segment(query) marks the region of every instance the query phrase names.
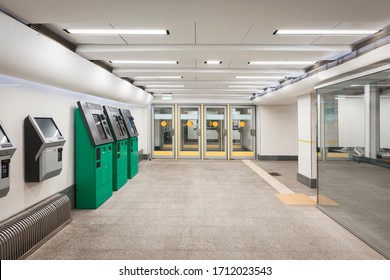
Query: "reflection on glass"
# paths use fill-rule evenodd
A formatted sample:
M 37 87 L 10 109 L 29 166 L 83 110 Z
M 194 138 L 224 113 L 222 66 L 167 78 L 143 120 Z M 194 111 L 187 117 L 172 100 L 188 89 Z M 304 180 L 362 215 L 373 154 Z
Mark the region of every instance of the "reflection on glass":
M 199 136 L 198 138 L 199 132 L 199 115 L 198 108 L 180 108 L 180 123 L 181 127 L 180 144 L 181 145 L 180 150 L 183 151 L 199 151 Z
M 173 121 L 172 108 L 168 107 L 162 108 L 154 108 L 154 151 L 173 151 Z
M 225 108 L 206 108 L 206 147 L 207 151 L 225 151 L 224 130 L 225 132 Z
M 251 108 L 238 108 L 232 107 L 232 136 L 231 134 L 233 145 L 233 151 L 253 151 L 253 139 L 251 135 L 251 129 L 253 129 L 253 123 L 252 119 L 253 109 Z
M 318 203 L 321 209 L 337 221 L 366 240 L 386 256 L 390 258 L 390 127 L 389 123 L 390 117 L 390 72 L 380 72 L 367 76 L 317 89 L 319 114 L 318 151 L 324 150 L 324 156 L 318 156 Z

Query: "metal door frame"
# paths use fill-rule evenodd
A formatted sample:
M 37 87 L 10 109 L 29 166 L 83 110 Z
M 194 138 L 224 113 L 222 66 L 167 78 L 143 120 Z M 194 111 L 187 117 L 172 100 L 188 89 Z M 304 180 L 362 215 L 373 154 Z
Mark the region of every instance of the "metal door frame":
M 256 157 L 256 106 L 248 105 L 230 105 L 230 114 L 229 118 L 230 134 L 230 155 L 231 159 L 255 159 Z M 252 134 L 251 132 L 252 138 L 252 148 L 253 156 L 239 155 L 234 156 L 234 153 L 240 153 L 238 152 L 234 152 L 233 149 L 233 109 L 236 108 L 245 108 L 252 109 L 252 126 L 251 130 L 253 130 Z
M 177 135 L 178 149 L 177 147 L 178 153 L 178 158 L 192 158 L 201 159 L 202 155 L 202 135 L 203 131 L 202 126 L 202 121 L 201 114 L 202 116 L 201 109 L 201 105 L 178 105 L 177 108 L 177 127 L 178 127 L 177 131 Z M 200 131 L 198 135 L 198 154 L 196 155 L 181 155 L 181 152 L 188 152 L 186 151 L 181 151 L 181 134 L 182 130 L 181 119 L 181 108 L 197 108 L 198 110 L 198 119 L 199 131 Z
M 152 158 L 167 158 L 171 159 L 175 158 L 176 146 L 176 132 L 175 128 L 176 124 L 175 105 L 152 105 L 152 126 L 151 124 L 152 132 L 151 142 L 152 144 L 151 150 Z M 155 148 L 155 130 L 154 126 L 155 120 L 155 108 L 171 108 L 172 110 L 172 139 L 172 155 L 164 155 L 164 153 L 163 152 L 167 152 L 169 151 L 160 151 L 162 152 L 160 155 L 156 155 L 154 148 Z
M 203 149 L 204 159 L 228 159 L 228 111 L 228 106 L 226 105 L 204 105 L 203 108 L 203 140 Z M 219 156 L 207 156 L 207 153 L 211 153 L 214 151 L 211 151 L 207 152 L 207 109 L 209 108 L 223 108 L 224 110 L 224 121 L 225 119 L 223 131 L 224 129 L 224 148 L 225 146 L 224 153 L 225 154 L 223 157 Z

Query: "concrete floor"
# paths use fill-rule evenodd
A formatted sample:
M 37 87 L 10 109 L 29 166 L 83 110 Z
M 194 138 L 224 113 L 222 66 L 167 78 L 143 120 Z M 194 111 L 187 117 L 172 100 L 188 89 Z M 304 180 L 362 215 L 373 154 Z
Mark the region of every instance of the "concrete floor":
M 325 215 L 313 205 L 286 205 L 276 195 L 277 191 L 251 169 L 241 160 L 154 160 L 141 162 L 139 174 L 118 191 L 97 210 L 72 210 L 73 221 L 31 255 L 27 259 L 91 259 L 147 259 L 220 259 L 224 260 L 237 259 L 384 259 L 380 255 Z M 272 163 L 253 161 L 264 169 L 279 172 L 282 176 L 277 178 L 296 192 L 311 195 L 316 192 L 296 182 L 297 162 L 276 162 Z

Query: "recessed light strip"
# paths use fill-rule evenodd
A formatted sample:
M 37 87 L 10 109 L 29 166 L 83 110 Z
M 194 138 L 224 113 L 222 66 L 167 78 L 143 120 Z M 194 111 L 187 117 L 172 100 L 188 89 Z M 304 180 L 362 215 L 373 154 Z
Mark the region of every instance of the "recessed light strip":
M 146 61 L 128 60 L 111 60 L 113 61 L 109 61 L 113 64 L 177 64 L 180 62 L 176 61 Z
M 277 35 L 370 35 L 375 33 L 379 31 L 380 30 L 333 30 L 335 29 L 327 30 L 295 30 L 297 29 L 288 30 L 280 29 L 282 30 L 277 30 L 272 34 Z
M 230 85 L 227 87 L 232 88 L 261 88 L 269 86 L 270 85 Z
M 203 62 L 206 64 L 215 65 L 222 64 L 222 61 L 216 60 L 208 60 Z
M 135 80 L 144 80 L 161 79 L 181 79 L 184 77 L 182 76 L 136 76 L 132 78 Z
M 247 63 L 250 65 L 308 65 L 313 64 L 316 62 L 314 61 L 251 61 Z
M 285 76 L 236 76 L 236 79 L 269 79 L 273 80 L 271 79 L 276 79 L 276 80 L 285 78 Z
M 186 86 L 184 85 L 145 85 L 146 88 L 183 88 Z
M 160 29 L 64 29 L 65 32 L 72 34 L 96 35 L 169 35 L 169 31 L 168 30 Z

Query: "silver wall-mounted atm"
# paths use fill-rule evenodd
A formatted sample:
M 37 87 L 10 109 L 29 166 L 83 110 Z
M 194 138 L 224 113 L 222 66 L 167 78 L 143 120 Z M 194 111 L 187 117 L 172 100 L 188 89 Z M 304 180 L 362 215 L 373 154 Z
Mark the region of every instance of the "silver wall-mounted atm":
M 47 117 L 33 116 L 29 115 L 24 122 L 24 139 L 25 171 L 25 182 L 40 182 L 60 174 L 62 169 L 62 158 L 63 146 L 66 141 L 52 117 Z
M 8 136 L 2 123 L 0 121 L 0 165 L 1 169 L 0 184 L 0 197 L 3 197 L 7 195 L 9 191 L 10 187 L 10 166 L 11 158 L 14 153 L 16 150 L 16 148 L 10 140 Z

